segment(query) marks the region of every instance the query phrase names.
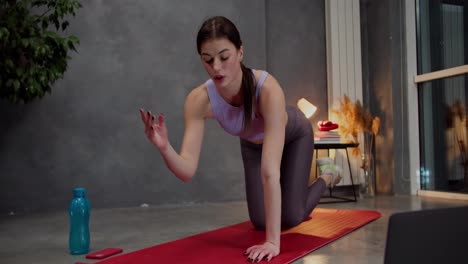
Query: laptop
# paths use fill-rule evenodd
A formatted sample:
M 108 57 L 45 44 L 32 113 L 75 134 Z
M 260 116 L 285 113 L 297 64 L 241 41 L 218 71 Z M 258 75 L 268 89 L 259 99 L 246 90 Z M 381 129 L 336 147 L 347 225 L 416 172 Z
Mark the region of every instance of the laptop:
M 452 263 L 468 263 L 468 206 L 458 207 L 430 209 L 397 213 L 390 216 L 389 221 L 384 258 L 384 264 L 427 263 L 441 263 L 445 264 Z

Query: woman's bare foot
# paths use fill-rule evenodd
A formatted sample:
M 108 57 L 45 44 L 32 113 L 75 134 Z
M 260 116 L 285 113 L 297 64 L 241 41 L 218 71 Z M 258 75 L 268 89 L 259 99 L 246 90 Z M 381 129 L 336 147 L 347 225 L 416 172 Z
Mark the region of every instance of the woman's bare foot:
M 322 177 L 326 183 L 327 188 L 332 188 L 341 181 L 342 177 L 341 176 L 341 171 L 340 167 L 336 165 L 332 159 L 328 157 L 324 157 L 322 158 L 318 158 L 317 161 L 317 165 L 319 166 L 319 170 L 321 174 L 320 177 Z
M 330 187 L 331 183 L 333 179 L 333 176 L 330 174 L 323 174 L 318 177 L 322 178 L 324 180 L 327 188 Z
M 336 186 L 341 180 L 342 178 L 340 174 L 332 175 L 334 174 L 323 174 L 319 176 L 325 181 L 326 185 L 328 188 L 332 188 Z

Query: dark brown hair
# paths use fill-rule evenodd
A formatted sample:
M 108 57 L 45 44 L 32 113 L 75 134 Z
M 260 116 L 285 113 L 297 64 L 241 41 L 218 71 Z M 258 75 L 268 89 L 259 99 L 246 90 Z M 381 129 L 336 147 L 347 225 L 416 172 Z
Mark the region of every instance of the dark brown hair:
M 235 25 L 227 18 L 220 16 L 216 16 L 206 20 L 199 29 L 197 36 L 197 50 L 200 55 L 201 53 L 201 47 L 204 42 L 214 39 L 227 38 L 238 50 L 242 45 L 242 41 L 239 33 Z M 243 76 L 242 79 L 242 85 L 241 87 L 243 95 L 244 119 L 244 129 L 248 129 L 251 125 L 252 113 L 254 109 L 255 85 L 254 76 L 251 69 L 247 68 L 241 61 L 241 67 Z

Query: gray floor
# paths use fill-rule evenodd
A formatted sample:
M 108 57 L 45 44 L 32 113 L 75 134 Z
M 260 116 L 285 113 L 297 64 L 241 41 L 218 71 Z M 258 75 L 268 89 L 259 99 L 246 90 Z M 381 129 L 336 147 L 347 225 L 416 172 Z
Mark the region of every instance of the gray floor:
M 181 206 L 145 207 L 93 210 L 91 221 L 91 251 L 109 247 L 119 247 L 128 252 L 161 243 L 248 220 L 246 205 L 243 201 L 219 204 L 189 204 Z M 390 214 L 400 211 L 467 205 L 468 201 L 449 200 L 411 196 L 379 196 L 374 198 L 361 199 L 356 203 L 322 204 L 318 207 L 328 208 L 373 209 L 382 212 L 382 217 L 366 226 L 315 251 L 294 263 L 383 263 L 383 258 L 387 225 Z M 60 212 L 23 216 L 10 216 L 6 218 L 0 219 L 0 263 L 10 264 L 41 263 L 74 263 L 78 260 L 93 264 L 82 256 L 72 256 L 67 253 L 68 241 L 68 216 L 66 212 Z

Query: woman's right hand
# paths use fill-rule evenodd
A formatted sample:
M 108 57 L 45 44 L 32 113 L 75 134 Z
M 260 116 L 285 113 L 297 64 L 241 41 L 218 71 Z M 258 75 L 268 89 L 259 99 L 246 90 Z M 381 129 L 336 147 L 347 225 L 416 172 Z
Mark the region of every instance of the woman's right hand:
M 143 109 L 140 109 L 141 118 L 145 126 L 145 133 L 150 142 L 154 144 L 160 151 L 164 151 L 167 147 L 169 143 L 168 142 L 168 136 L 167 129 L 165 123 L 163 114 L 159 114 L 157 118 L 158 122 L 156 124 L 156 119 L 154 115 L 150 112 Z

